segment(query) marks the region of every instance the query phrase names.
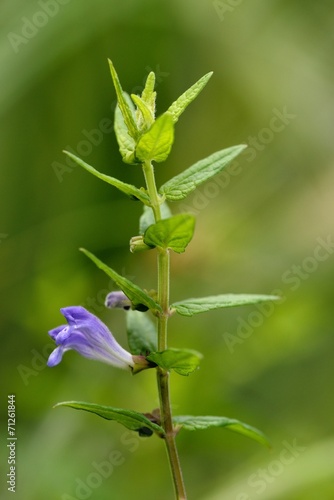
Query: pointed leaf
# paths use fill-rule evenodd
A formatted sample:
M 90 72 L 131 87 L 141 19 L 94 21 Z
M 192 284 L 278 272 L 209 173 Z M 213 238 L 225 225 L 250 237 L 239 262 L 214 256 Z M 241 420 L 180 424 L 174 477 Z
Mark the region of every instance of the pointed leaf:
M 267 438 L 262 432 L 255 428 L 238 420 L 225 417 L 213 416 L 175 416 L 173 419 L 173 423 L 180 426 L 186 430 L 200 430 L 212 427 L 225 427 L 230 430 L 246 436 L 270 448 L 270 444 Z
M 154 118 L 155 113 L 155 109 L 156 93 L 154 90 L 155 84 L 155 76 L 154 72 L 151 71 L 148 76 L 145 85 L 145 87 L 142 93 L 141 97 L 144 102 L 148 105 L 152 113 L 152 114 Z
M 160 220 L 156 224 L 150 225 L 144 234 L 144 241 L 147 245 L 160 248 L 169 248 L 178 253 L 183 253 L 193 236 L 195 225 L 195 217 L 189 214 L 178 214 L 180 215 L 173 216 L 167 219 Z
M 145 313 L 129 310 L 126 314 L 128 342 L 131 353 L 135 355 L 146 355 L 151 352 L 157 350 L 157 340 L 158 336 L 155 326 Z
M 165 195 L 167 200 L 175 201 L 184 199 L 189 194 L 197 188 L 197 186 L 208 180 L 216 175 L 244 150 L 248 146 L 244 145 L 238 145 L 214 153 L 208 157 L 196 163 L 168 181 L 160 188 L 159 192 Z
M 104 271 L 117 285 L 125 294 L 131 301 L 136 308 L 142 308 L 143 305 L 145 308 L 149 309 L 153 312 L 161 311 L 161 307 L 146 293 L 139 287 L 126 278 L 120 275 L 112 269 L 105 264 L 95 256 L 84 248 L 79 249 L 89 258 L 95 263 L 97 267 Z
M 192 298 L 182 301 L 176 302 L 171 305 L 171 309 L 184 316 L 192 316 L 196 314 L 216 309 L 254 304 L 262 302 L 273 301 L 281 299 L 277 296 L 249 294 L 222 294 L 224 295 L 211 296 L 200 298 Z
M 114 128 L 117 141 L 119 146 L 119 150 L 121 155 L 124 162 L 128 164 L 136 164 L 135 151 L 136 141 L 128 134 L 128 128 L 125 122 L 120 108 L 118 104 L 115 109 L 114 124 Z M 128 104 L 133 116 L 133 119 L 135 119 L 135 108 L 133 103 L 127 93 L 123 92 L 124 99 Z
M 115 69 L 111 60 L 109 60 L 109 65 L 117 97 L 119 107 L 122 114 L 130 136 L 135 140 L 137 140 L 139 136 L 139 132 L 133 116 L 132 111 L 128 103 L 124 97 L 123 91 Z
M 166 112 L 155 121 L 146 133 L 142 135 L 137 144 L 136 151 L 136 157 L 141 161 L 152 161 L 161 162 L 166 160 L 171 150 L 174 138 L 174 130 L 172 116 Z
M 198 352 L 193 350 L 187 349 L 171 349 L 173 348 L 159 352 L 155 352 L 150 354 L 147 359 L 155 363 L 162 368 L 166 370 L 173 370 L 177 373 L 181 375 L 186 376 L 195 371 L 198 367 L 203 356 Z
M 158 425 L 150 420 L 141 413 L 130 410 L 123 409 L 78 401 L 67 401 L 56 404 L 54 407 L 66 406 L 72 408 L 89 412 L 97 415 L 107 420 L 114 420 L 131 430 L 136 431 L 142 431 L 143 428 L 152 430 L 160 436 L 164 436 L 164 430 Z
M 139 231 L 141 235 L 143 235 L 148 227 L 153 224 L 155 223 L 154 213 L 151 207 L 147 206 L 144 205 L 143 209 L 143 213 L 140 218 L 139 225 Z M 168 205 L 166 202 L 165 202 L 160 205 L 160 209 L 162 218 L 163 219 L 171 218 L 172 214 Z
M 93 167 L 68 151 L 64 151 L 64 153 L 79 165 L 92 174 L 98 178 L 111 185 L 115 187 L 130 197 L 138 199 L 145 204 L 151 203 L 148 196 L 143 190 L 139 189 L 132 185 L 123 182 L 118 179 L 109 176 L 98 171 Z
M 138 95 L 132 94 L 131 93 L 131 97 L 133 101 L 136 105 L 140 113 L 137 119 L 138 126 L 141 131 L 141 132 L 145 132 L 150 128 L 154 121 L 154 117 L 149 107 L 146 102 L 141 99 Z
M 186 91 L 168 108 L 167 112 L 171 114 L 173 118 L 173 122 L 176 123 L 178 120 L 179 116 L 183 113 L 186 108 L 197 96 L 205 86 L 211 77 L 214 72 L 209 72 L 201 78 L 193 85 Z

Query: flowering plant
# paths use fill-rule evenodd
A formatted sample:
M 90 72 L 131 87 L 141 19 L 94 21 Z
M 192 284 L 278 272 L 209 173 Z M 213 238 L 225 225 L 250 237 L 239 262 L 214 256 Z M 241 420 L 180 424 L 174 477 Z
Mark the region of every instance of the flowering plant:
M 142 168 L 145 185 L 139 188 L 102 173 L 71 153 L 64 151 L 68 156 L 87 171 L 121 191 L 131 199 L 139 200 L 143 205 L 143 213 L 140 219 L 139 234 L 130 239 L 130 252 L 156 251 L 158 265 L 157 290 L 149 293 L 108 266 L 86 249 L 80 250 L 114 281 L 119 291 L 109 293 L 105 301 L 106 308 L 123 308 L 127 317 L 129 352 L 119 345 L 113 335 L 102 321 L 81 306 L 64 307 L 61 311 L 68 324 L 52 329 L 49 333 L 57 346 L 49 357 L 48 366 L 52 367 L 59 364 L 64 353 L 69 350 L 75 350 L 84 357 L 99 360 L 117 367 L 137 373 L 145 369 L 154 369 L 157 373 L 157 380 L 160 408 L 147 413 L 84 402 L 66 401 L 55 406 L 66 406 L 91 412 L 106 419 L 115 421 L 144 436 L 155 434 L 163 439 L 166 446 L 175 492 L 176 499 L 186 499 L 186 492 L 176 445 L 176 434 L 181 429 L 190 430 L 223 427 L 250 437 L 263 444 L 268 444 L 266 437 L 257 429 L 237 420 L 221 416 L 173 416 L 171 411 L 169 375 L 172 370 L 181 375 L 189 375 L 198 368 L 202 355 L 192 349 L 177 349 L 168 347 L 168 326 L 171 316 L 176 313 L 188 317 L 215 309 L 249 304 L 278 299 L 274 296 L 246 294 L 225 294 L 200 298 L 190 298 L 170 304 L 170 252 L 183 253 L 193 237 L 195 222 L 194 216 L 188 213 L 173 215 L 167 203 L 182 200 L 200 185 L 217 174 L 244 150 L 245 146 L 240 145 L 221 150 L 187 168 L 157 189 L 153 164 L 165 161 L 170 153 L 174 138 L 174 126 L 185 109 L 197 97 L 213 73 L 206 74 L 176 100 L 165 113 L 155 119 L 155 76 L 152 71 L 148 76 L 142 94 L 130 96 L 123 91 L 113 64 L 109 61 L 118 103 L 115 112 L 115 132 L 123 161 Z

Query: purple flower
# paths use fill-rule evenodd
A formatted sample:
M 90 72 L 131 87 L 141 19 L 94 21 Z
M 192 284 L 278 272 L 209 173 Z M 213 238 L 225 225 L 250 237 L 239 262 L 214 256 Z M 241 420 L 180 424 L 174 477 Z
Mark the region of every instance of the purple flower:
M 135 364 L 133 356 L 119 345 L 105 324 L 99 319 L 81 306 L 69 306 L 71 307 L 61 308 L 61 312 L 67 321 L 69 325 L 63 325 L 53 329 L 48 332 L 57 345 L 56 349 L 50 354 L 47 364 L 50 367 L 56 366 L 62 359 L 63 353 L 71 349 L 75 350 L 85 357 L 105 362 L 119 368 L 132 370 Z
M 132 304 L 131 302 L 125 294 L 121 291 L 114 291 L 109 293 L 106 297 L 105 302 L 105 306 L 108 308 L 122 308 L 126 310 L 130 309 Z

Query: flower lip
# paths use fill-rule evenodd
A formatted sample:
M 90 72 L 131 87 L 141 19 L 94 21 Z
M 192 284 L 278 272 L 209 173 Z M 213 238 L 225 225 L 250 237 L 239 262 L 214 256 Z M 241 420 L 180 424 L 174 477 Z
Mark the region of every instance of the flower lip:
M 107 327 L 101 320 L 81 306 L 70 306 L 60 310 L 67 321 L 69 325 L 62 325 L 53 329 L 48 332 L 58 347 L 50 354 L 47 365 L 51 367 L 56 366 L 61 360 L 64 353 L 69 350 L 75 350 L 85 357 L 101 361 L 123 369 L 132 370 L 134 362 L 131 354 L 120 346 Z
M 66 328 L 67 328 L 67 325 L 62 325 L 60 326 L 55 328 L 49 331 L 48 333 L 55 342 L 57 338 L 57 337 L 60 332 Z

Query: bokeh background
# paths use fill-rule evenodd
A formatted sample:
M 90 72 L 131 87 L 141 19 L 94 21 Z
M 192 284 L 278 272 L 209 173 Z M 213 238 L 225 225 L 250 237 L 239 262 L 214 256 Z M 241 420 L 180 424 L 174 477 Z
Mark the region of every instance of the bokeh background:
M 212 81 L 178 121 L 174 147 L 167 162 L 156 167 L 159 184 L 212 152 L 239 143 L 251 144 L 233 170 L 172 208 L 197 213 L 196 235 L 185 254 L 172 256 L 172 300 L 218 293 L 269 293 L 279 289 L 283 302 L 263 310 L 254 306 L 217 311 L 189 319 L 181 317 L 171 319 L 170 346 L 195 348 L 205 354 L 200 370 L 189 377 L 172 376 L 173 413 L 225 415 L 243 420 L 265 431 L 274 445 L 270 452 L 248 439 L 220 429 L 179 434 L 178 445 L 191 500 L 306 500 L 334 498 L 333 361 L 334 195 L 333 86 L 334 10 L 332 1 L 288 0 L 256 1 L 126 0 L 122 2 L 61 0 L 2 0 L 0 10 L 1 208 L 0 212 L 1 306 L 1 499 L 11 498 L 4 477 L 8 471 L 6 442 L 7 394 L 17 395 L 17 498 L 26 500 L 111 499 L 171 499 L 173 494 L 163 445 L 157 438 L 140 439 L 116 424 L 67 408 L 51 409 L 57 401 L 77 399 L 147 412 L 157 406 L 155 379 L 149 370 L 135 377 L 69 352 L 57 368 L 44 367 L 52 345 L 46 331 L 62 323 L 59 307 L 83 303 L 105 321 L 123 345 L 127 345 L 123 311 L 107 312 L 102 307 L 105 292 L 112 286 L 108 278 L 77 250 L 82 245 L 146 289 L 156 286 L 154 253 L 131 255 L 128 249 L 129 238 L 137 233 L 141 206 L 77 167 L 69 167 L 61 150 L 69 148 L 101 171 L 142 186 L 141 171 L 122 163 L 111 127 L 115 98 L 106 58 L 112 58 L 126 90 L 139 93 L 149 70 L 157 72 L 158 114 L 207 71 L 214 70 Z M 122 458 L 104 477 L 96 471 L 117 450 Z M 102 121 L 109 129 L 96 135 Z

